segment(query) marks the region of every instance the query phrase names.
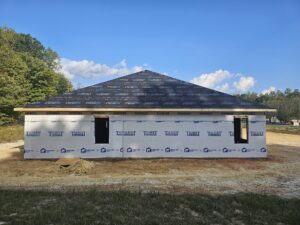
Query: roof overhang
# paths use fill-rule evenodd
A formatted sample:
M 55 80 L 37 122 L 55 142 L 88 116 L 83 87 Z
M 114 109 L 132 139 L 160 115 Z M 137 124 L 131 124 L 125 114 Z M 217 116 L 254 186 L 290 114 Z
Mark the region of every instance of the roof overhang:
M 208 112 L 215 113 L 213 112 L 220 113 L 270 113 L 278 111 L 275 109 L 255 109 L 236 108 L 232 109 L 212 108 L 158 108 L 14 108 L 14 111 L 19 112 Z

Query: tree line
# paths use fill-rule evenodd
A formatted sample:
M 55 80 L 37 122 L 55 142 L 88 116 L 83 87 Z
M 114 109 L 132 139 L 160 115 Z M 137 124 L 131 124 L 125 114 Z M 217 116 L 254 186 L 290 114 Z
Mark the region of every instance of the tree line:
M 58 54 L 50 48 L 44 47 L 40 41 L 28 34 L 18 33 L 11 29 L 4 27 L 0 27 L 0 125 L 16 122 L 22 115 L 13 111 L 14 107 L 24 105 L 28 103 L 37 101 L 57 95 L 72 90 L 72 86 L 69 80 L 62 74 L 58 72 L 59 64 L 58 65 L 59 58 Z
M 279 120 L 283 122 L 288 122 L 293 119 L 300 119 L 300 94 L 299 89 L 292 90 L 288 88 L 286 90 L 282 91 L 279 90 L 264 94 L 258 94 L 253 92 L 251 93 L 240 94 L 236 96 L 249 101 L 255 102 L 269 106 L 269 107 L 277 109 L 277 113 L 273 114 L 268 114 L 267 117 L 269 118 L 272 116 L 276 115 Z

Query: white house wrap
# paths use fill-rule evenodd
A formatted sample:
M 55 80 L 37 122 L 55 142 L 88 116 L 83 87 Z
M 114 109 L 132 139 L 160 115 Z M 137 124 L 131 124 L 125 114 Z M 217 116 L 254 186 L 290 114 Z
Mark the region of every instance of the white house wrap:
M 69 157 L 92 158 L 131 158 L 135 157 L 144 158 L 167 157 L 198 158 L 229 158 L 233 157 L 246 158 L 267 157 L 266 136 L 266 119 L 264 113 L 273 110 L 260 105 L 239 100 L 232 96 L 198 86 L 202 95 L 199 99 L 209 93 L 218 93 L 220 97 L 229 97 L 240 104 L 238 107 L 233 106 L 225 108 L 215 97 L 211 100 L 208 96 L 206 101 L 212 101 L 213 108 L 194 106 L 189 108 L 181 107 L 155 107 L 134 107 L 122 108 L 126 101 L 135 101 L 140 106 L 139 100 L 128 97 L 126 88 L 122 87 L 114 95 L 127 96 L 127 100 L 110 99 L 106 98 L 112 94 L 103 87 L 100 92 L 93 92 L 93 89 L 85 88 L 84 93 L 94 93 L 89 97 L 74 99 L 74 95 L 82 96 L 79 89 L 71 94 L 62 95 L 50 100 L 32 104 L 17 110 L 25 112 L 25 135 L 24 158 L 28 159 L 41 158 L 58 158 Z M 145 78 L 162 80 L 171 78 L 148 71 L 138 73 L 101 84 L 115 88 L 116 84 L 111 82 L 128 77 L 125 85 L 135 87 L 128 80 Z M 87 102 L 97 102 L 103 104 L 103 95 L 107 102 L 121 101 L 122 107 L 98 107 L 86 107 Z M 67 106 L 67 101 L 79 102 L 80 106 L 74 107 Z M 177 96 L 175 89 L 172 99 Z M 170 102 L 163 97 L 161 101 Z M 246 135 L 242 137 L 243 129 Z M 145 98 L 143 104 L 148 103 Z M 201 104 L 205 106 L 203 98 Z M 244 120 L 245 127 L 241 127 Z M 162 93 L 157 90 L 157 94 Z M 181 100 L 180 104 L 185 104 Z M 67 100 L 62 101 L 63 97 Z M 220 108 L 215 107 L 219 104 Z M 91 87 L 100 87 L 96 85 Z M 176 88 L 180 89 L 178 84 Z M 61 104 L 58 108 L 57 104 Z

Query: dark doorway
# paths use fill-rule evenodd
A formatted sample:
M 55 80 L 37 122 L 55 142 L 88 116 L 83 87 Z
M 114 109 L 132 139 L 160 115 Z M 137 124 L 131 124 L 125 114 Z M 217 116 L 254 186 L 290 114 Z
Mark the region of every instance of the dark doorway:
M 234 139 L 235 143 L 248 143 L 248 118 L 246 117 L 234 117 Z
M 109 118 L 95 118 L 95 143 L 109 143 Z

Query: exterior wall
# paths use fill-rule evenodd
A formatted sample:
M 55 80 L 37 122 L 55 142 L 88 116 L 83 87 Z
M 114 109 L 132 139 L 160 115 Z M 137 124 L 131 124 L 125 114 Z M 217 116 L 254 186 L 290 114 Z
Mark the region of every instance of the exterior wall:
M 94 115 L 25 115 L 25 137 L 24 158 L 28 159 L 37 158 L 55 158 L 70 157 L 93 158 L 118 157 L 173 157 L 196 158 L 229 158 L 233 157 L 248 158 L 267 157 L 265 130 L 265 115 L 249 115 L 249 143 L 235 144 L 233 132 L 234 128 L 233 123 L 233 115 L 127 115 L 110 115 L 110 122 L 109 144 L 95 144 L 94 129 Z

